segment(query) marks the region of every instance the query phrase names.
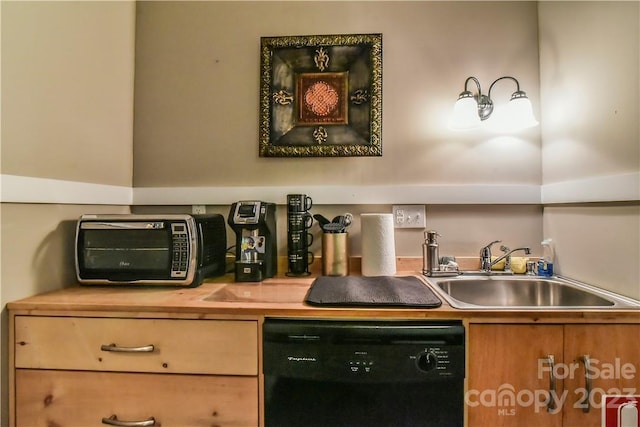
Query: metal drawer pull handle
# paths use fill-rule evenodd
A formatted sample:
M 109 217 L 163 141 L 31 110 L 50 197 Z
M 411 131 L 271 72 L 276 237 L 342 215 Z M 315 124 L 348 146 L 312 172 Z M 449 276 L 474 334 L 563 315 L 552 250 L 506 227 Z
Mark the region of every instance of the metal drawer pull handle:
M 553 412 L 556 408 L 555 400 L 556 396 L 556 379 L 554 374 L 555 366 L 554 355 L 548 355 L 546 359 L 550 366 L 549 375 L 549 400 L 547 404 L 547 412 Z
M 125 347 L 119 346 L 114 343 L 107 345 L 101 345 L 101 351 L 115 352 L 134 353 L 146 353 L 153 352 L 155 349 L 154 345 L 150 345 L 133 347 Z
M 154 426 L 156 425 L 154 417 L 151 417 L 146 420 L 136 421 L 123 421 L 119 420 L 115 414 L 107 418 L 102 418 L 102 423 L 113 426 L 124 427 L 137 427 Z
M 588 413 L 590 410 L 590 403 L 592 387 L 591 379 L 591 375 L 590 356 L 588 355 L 584 355 L 579 358 L 584 363 L 585 371 L 585 388 L 586 392 L 584 405 L 581 410 L 585 413 Z

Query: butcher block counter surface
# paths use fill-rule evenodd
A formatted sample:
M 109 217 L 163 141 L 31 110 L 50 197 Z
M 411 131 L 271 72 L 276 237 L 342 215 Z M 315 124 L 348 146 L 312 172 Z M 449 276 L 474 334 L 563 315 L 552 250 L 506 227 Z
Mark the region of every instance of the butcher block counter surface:
M 332 307 L 319 307 L 306 304 L 304 299 L 315 277 L 311 276 L 302 278 L 284 277 L 271 278 L 259 283 L 234 283 L 232 274 L 214 279 L 210 279 L 198 287 L 192 288 L 157 287 L 132 287 L 74 286 L 8 303 L 8 309 L 15 313 L 69 315 L 69 311 L 73 311 L 73 315 L 91 316 L 94 312 L 110 316 L 162 317 L 162 313 L 171 318 L 207 318 L 228 317 L 249 318 L 272 317 L 364 318 L 444 319 L 466 319 L 485 322 L 554 322 L 572 323 L 611 322 L 640 323 L 640 310 L 618 310 L 606 309 L 575 310 L 567 309 L 493 310 L 455 309 L 443 301 L 440 307 L 434 308 Z M 396 276 L 415 276 L 424 281 L 421 275 L 415 272 L 399 272 Z

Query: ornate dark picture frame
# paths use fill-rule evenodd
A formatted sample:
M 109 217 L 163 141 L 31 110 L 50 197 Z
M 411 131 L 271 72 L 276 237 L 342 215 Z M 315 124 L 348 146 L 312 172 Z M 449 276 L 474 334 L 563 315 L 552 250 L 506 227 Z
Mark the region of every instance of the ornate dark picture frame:
M 305 157 L 382 156 L 382 34 L 357 34 L 353 35 L 333 35 L 261 37 L 260 130 L 259 153 L 261 157 Z

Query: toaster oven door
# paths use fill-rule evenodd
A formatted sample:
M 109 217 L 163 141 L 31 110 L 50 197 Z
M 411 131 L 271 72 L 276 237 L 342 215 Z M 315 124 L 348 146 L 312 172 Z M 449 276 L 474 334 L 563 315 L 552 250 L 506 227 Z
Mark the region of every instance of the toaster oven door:
M 186 279 L 189 262 L 190 248 L 186 224 L 181 224 L 184 233 L 175 233 L 176 224 L 164 221 L 96 222 L 82 222 L 78 230 L 76 254 L 79 279 L 85 283 L 144 282 L 182 280 Z M 172 274 L 176 269 L 185 274 Z

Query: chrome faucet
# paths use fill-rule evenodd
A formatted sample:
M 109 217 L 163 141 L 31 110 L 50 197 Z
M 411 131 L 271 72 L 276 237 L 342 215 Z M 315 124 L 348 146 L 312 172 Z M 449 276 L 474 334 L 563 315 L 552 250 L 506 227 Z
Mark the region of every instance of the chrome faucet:
M 498 263 L 504 259 L 506 260 L 505 267 L 505 272 L 510 272 L 510 257 L 513 252 L 522 250 L 526 255 L 530 255 L 531 251 L 529 247 L 523 247 L 512 249 L 502 245 L 500 249 L 504 252 L 504 254 L 492 261 L 491 258 L 491 246 L 496 243 L 498 243 L 501 241 L 495 241 L 482 248 L 480 253 L 481 261 L 481 270 L 487 273 L 491 273 L 491 267 Z
M 491 271 L 492 264 L 491 259 L 491 246 L 497 243 L 501 243 L 501 240 L 496 240 L 483 247 L 480 251 L 480 268 L 482 271 L 489 272 Z

